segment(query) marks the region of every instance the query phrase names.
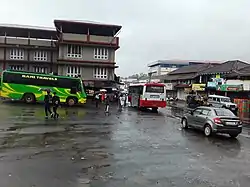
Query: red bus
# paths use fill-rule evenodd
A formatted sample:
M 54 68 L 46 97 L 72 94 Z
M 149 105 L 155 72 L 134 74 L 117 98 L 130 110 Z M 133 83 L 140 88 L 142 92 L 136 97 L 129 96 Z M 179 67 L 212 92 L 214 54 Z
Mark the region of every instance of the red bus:
M 154 111 L 157 111 L 159 107 L 162 108 L 166 107 L 166 92 L 165 85 L 160 83 L 142 83 L 140 84 L 133 84 L 129 86 L 129 91 L 128 100 L 130 103 L 132 107 L 145 108 L 150 108 Z

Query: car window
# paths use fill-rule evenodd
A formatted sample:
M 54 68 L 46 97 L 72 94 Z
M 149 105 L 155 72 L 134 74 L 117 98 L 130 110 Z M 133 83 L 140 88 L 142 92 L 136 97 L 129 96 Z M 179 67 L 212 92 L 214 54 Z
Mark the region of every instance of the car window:
M 197 109 L 195 110 L 194 110 L 193 114 L 196 115 L 200 115 L 202 111 L 202 109 Z
M 227 109 L 215 109 L 215 114 L 218 116 L 235 116 L 235 114 L 229 110 Z
M 208 109 L 203 109 L 201 113 L 203 115 L 209 115 L 207 114 L 211 111 Z
M 224 102 L 231 102 L 230 98 L 221 98 L 221 101 Z

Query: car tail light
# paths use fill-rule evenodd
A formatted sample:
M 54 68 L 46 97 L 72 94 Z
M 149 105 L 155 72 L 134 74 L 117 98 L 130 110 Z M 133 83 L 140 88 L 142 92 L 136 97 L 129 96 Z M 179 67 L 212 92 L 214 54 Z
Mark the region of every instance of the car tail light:
M 213 119 L 216 124 L 222 124 L 222 122 L 220 118 L 215 118 Z

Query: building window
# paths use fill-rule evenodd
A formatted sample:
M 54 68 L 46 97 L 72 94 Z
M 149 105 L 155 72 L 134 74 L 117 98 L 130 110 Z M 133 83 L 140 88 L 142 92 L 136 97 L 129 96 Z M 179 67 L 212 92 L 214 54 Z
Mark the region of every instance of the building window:
M 22 49 L 11 49 L 10 52 L 10 59 L 17 60 L 23 60 L 24 58 L 24 50 Z
M 108 60 L 108 49 L 106 48 L 95 48 L 94 51 L 94 59 L 97 59 Z
M 48 55 L 46 51 L 35 51 L 34 54 L 34 60 L 37 61 L 47 61 L 47 57 L 48 59 L 47 55 Z
M 78 45 L 67 45 L 67 57 L 76 58 L 82 58 L 82 46 Z
M 94 77 L 98 79 L 107 79 L 108 77 L 108 73 L 107 68 L 102 68 L 98 67 L 94 69 Z
M 38 73 L 48 73 L 48 67 L 47 67 L 33 66 L 33 72 Z
M 11 65 L 10 64 L 9 69 L 19 71 L 23 71 L 24 69 L 24 65 Z
M 68 66 L 67 69 L 67 74 L 65 75 L 72 77 L 77 77 L 81 75 L 81 67 L 79 66 Z

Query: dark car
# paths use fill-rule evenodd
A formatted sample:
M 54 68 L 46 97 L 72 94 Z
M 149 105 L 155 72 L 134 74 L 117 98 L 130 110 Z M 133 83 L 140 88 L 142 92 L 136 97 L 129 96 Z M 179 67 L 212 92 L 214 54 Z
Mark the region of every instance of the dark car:
M 181 120 L 182 126 L 182 128 L 186 129 L 186 128 L 190 127 L 198 129 L 203 130 L 206 136 L 210 136 L 214 133 L 224 133 L 228 134 L 232 137 L 237 137 L 242 131 L 242 123 L 238 117 L 232 112 L 229 110 L 224 108 L 204 107 L 197 107 L 197 108 L 189 112 L 183 116 Z

